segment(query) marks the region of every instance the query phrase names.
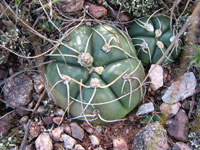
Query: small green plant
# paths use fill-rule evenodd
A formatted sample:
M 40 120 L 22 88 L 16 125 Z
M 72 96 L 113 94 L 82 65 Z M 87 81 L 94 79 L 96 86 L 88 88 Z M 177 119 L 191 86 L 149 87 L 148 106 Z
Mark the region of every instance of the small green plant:
M 192 56 L 188 56 L 191 58 L 191 62 L 190 63 L 189 68 L 193 65 L 196 67 L 200 67 L 200 46 L 198 45 L 192 44 L 192 46 L 196 52 L 196 55 Z
M 149 66 L 152 64 L 154 64 L 164 55 L 165 57 L 161 64 L 166 65 L 168 65 L 172 63 L 177 57 L 180 52 L 181 48 L 181 40 L 179 40 L 175 43 L 173 48 L 172 48 L 168 54 L 164 54 L 170 44 L 172 43 L 175 38 L 176 34 L 177 31 L 174 29 L 170 29 L 170 20 L 168 17 L 164 16 L 152 16 L 154 15 L 153 13 L 150 17 L 141 18 L 137 20 L 132 24 L 130 29 L 129 32 L 131 38 L 132 38 L 134 46 L 135 46 L 138 54 L 139 59 L 140 58 L 144 65 Z

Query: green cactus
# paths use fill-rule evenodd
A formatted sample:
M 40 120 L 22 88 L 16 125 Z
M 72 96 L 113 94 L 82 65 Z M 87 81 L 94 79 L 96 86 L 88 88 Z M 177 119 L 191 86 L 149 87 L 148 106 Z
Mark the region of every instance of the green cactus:
M 164 54 L 168 47 L 174 39 L 176 35 L 176 31 L 170 29 L 170 20 L 168 17 L 164 16 L 160 16 L 154 17 L 150 16 L 149 18 L 144 18 L 136 20 L 131 26 L 130 30 L 129 31 L 130 36 L 133 40 L 132 39 L 133 43 L 137 50 L 139 59 L 141 59 L 144 65 L 148 66 L 151 64 L 155 64 Z M 174 46 L 170 51 L 165 57 L 165 58 L 162 62 L 163 65 L 168 65 L 172 63 L 177 57 L 180 52 L 181 48 L 181 42 L 179 39 Z
M 89 27 L 85 25 L 81 25 L 71 30 L 69 35 L 70 41 L 62 41 L 62 44 L 55 51 L 50 54 L 50 59 L 57 61 L 48 65 L 46 69 L 46 75 L 48 80 L 49 92 L 59 106 L 68 111 L 74 119 L 84 120 L 99 124 L 107 122 L 113 122 L 121 119 L 137 105 L 141 99 L 143 94 L 142 87 L 142 82 L 145 76 L 142 64 L 137 58 L 134 47 L 131 42 L 123 32 L 108 25 L 97 25 L 93 27 Z

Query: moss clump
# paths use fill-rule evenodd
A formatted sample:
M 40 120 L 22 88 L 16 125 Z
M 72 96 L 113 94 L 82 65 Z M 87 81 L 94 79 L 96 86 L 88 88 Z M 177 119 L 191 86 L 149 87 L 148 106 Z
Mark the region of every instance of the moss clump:
M 131 13 L 134 15 L 132 16 L 140 17 L 146 15 L 152 14 L 152 10 L 158 10 L 160 7 L 162 3 L 160 2 L 162 1 L 156 0 L 148 0 L 144 1 L 138 0 L 125 0 L 127 1 L 121 0 L 109 0 L 108 2 L 112 4 L 117 6 L 121 6 L 121 12 L 126 12 Z

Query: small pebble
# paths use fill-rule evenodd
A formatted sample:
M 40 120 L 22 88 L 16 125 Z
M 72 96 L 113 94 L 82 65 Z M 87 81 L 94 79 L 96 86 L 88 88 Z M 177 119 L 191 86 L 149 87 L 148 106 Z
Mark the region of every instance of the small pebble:
M 84 137 L 84 130 L 76 123 L 70 123 L 70 125 L 72 133 L 72 137 L 73 137 L 82 141 Z
M 113 140 L 113 150 L 128 150 L 128 146 L 126 141 L 124 139 L 120 138 L 117 138 Z
M 64 132 L 64 128 L 60 126 L 52 130 L 51 135 L 52 139 L 55 141 L 60 141 L 61 136 Z
M 35 144 L 36 150 L 53 150 L 53 146 L 52 141 L 48 133 L 42 133 L 42 135 L 41 133 L 37 139 L 36 138 Z
M 97 136 L 93 135 L 90 135 L 89 137 L 91 142 L 94 147 L 99 145 L 100 143 L 100 142 Z
M 67 149 L 73 149 L 74 145 L 76 144 L 76 140 L 71 137 L 70 136 L 66 134 L 62 134 L 61 139 L 61 141 L 65 142 L 64 143 L 64 147 Z

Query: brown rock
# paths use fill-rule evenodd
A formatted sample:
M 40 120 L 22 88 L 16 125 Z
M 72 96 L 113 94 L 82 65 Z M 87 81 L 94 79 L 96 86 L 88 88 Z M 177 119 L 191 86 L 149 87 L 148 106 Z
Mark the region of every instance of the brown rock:
M 53 140 L 56 141 L 60 141 L 61 136 L 64 132 L 64 128 L 60 126 L 56 128 L 52 131 L 51 135 Z
M 107 15 L 107 9 L 101 6 L 91 5 L 89 7 L 89 13 L 96 18 L 99 18 Z
M 40 125 L 39 127 L 38 122 L 31 122 L 30 124 L 29 131 L 29 135 L 31 138 L 35 138 L 39 136 L 38 135 L 40 134 Z
M 52 117 L 48 116 L 49 117 L 44 117 L 42 120 L 44 125 L 49 125 L 53 123 Z
M 169 135 L 177 140 L 183 141 L 184 142 L 188 141 L 188 125 L 187 127 L 188 122 L 188 118 L 184 110 L 181 109 L 177 114 L 170 125 L 169 126 L 168 131 Z
M 0 121 L 0 134 L 3 134 L 4 136 L 8 135 L 10 128 L 11 130 L 12 125 L 4 121 Z
M 125 22 L 129 21 L 131 19 L 124 13 L 120 13 L 119 18 L 120 21 Z
M 25 148 L 25 150 L 34 150 L 33 144 L 29 144 L 31 145 L 27 145 Z
M 113 150 L 128 150 L 127 142 L 123 139 L 121 138 L 117 138 L 113 140 Z
M 58 123 L 59 125 L 62 119 L 62 117 L 53 117 L 53 122 L 58 125 Z
M 29 117 L 28 116 L 24 116 L 20 119 L 19 123 L 20 121 L 20 124 L 24 125 L 24 124 L 28 122 Z
M 23 74 L 19 75 L 13 79 L 7 82 L 5 85 L 3 89 L 4 95 L 5 101 L 6 99 L 6 104 L 15 108 L 18 107 L 27 105 L 30 101 L 31 92 L 33 88 L 33 84 L 31 79 L 27 76 Z
M 176 142 L 172 149 L 173 150 L 191 150 L 193 149 L 186 144 L 181 142 Z
M 54 150 L 65 150 L 64 146 L 62 145 L 64 144 L 59 143 L 55 143 L 54 146 Z
M 17 115 L 22 116 L 20 117 L 27 115 L 29 112 L 27 110 L 23 110 L 19 108 L 18 108 L 15 110 Z
M 65 125 L 64 126 L 64 132 L 71 136 L 72 132 L 71 131 L 71 127 L 67 124 Z
M 67 13 L 74 12 L 78 11 L 82 9 L 84 5 L 84 0 L 62 0 L 57 3 L 58 7 L 63 13 Z
M 85 131 L 91 134 L 94 133 L 95 130 L 86 122 L 85 122 L 81 125 L 84 130 L 87 130 Z
M 73 137 L 82 141 L 84 137 L 84 130 L 76 123 L 71 123 L 70 125 L 72 133 L 72 137 Z
M 9 114 L 7 114 L 3 117 L 2 118 L 1 120 L 0 118 L 0 135 L 1 133 L 5 136 L 8 135 L 9 131 L 15 124 L 17 119 L 16 118 L 16 114 L 17 113 L 13 112 Z
M 42 133 L 42 135 L 41 133 L 37 139 L 36 138 L 35 144 L 36 150 L 53 150 L 53 146 L 52 141 L 48 133 Z

